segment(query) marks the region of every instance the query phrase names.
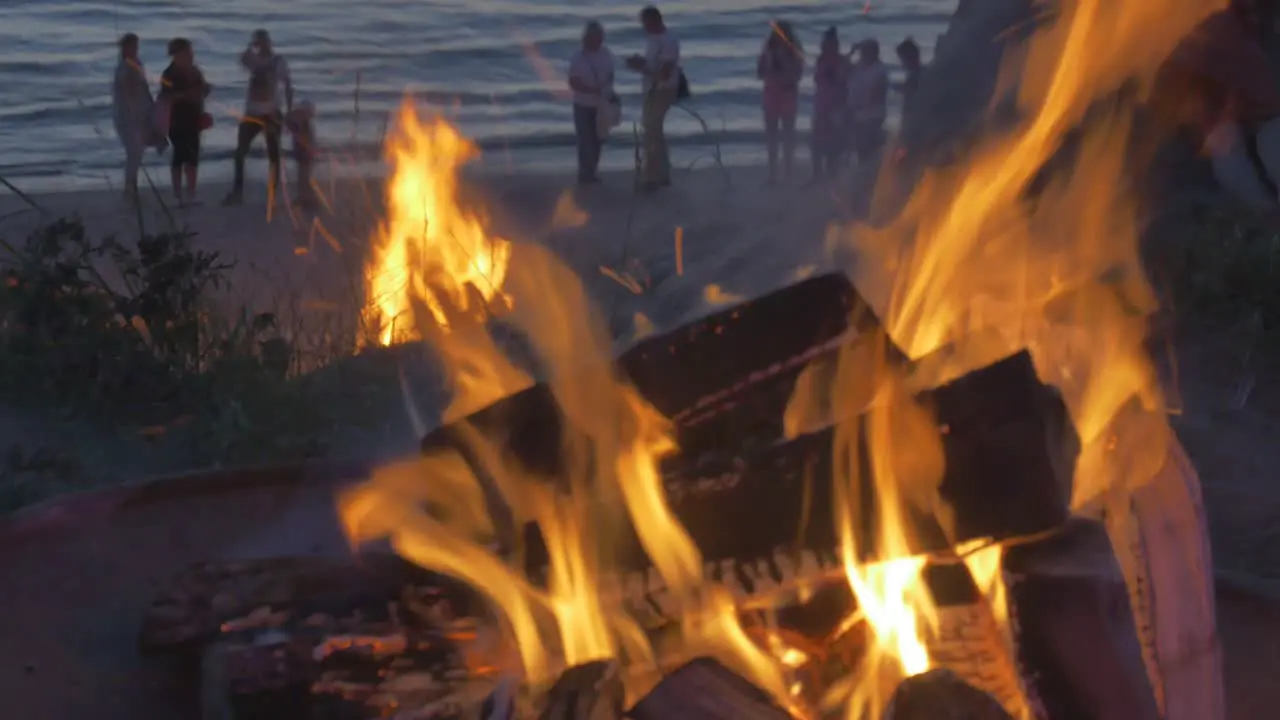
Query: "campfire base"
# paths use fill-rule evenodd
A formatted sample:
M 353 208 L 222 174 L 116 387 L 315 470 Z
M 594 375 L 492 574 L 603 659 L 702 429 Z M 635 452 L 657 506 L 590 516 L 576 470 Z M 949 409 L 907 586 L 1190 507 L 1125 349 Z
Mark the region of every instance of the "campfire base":
M 666 677 L 627 714 L 631 720 L 669 720 L 673 718 L 697 718 L 701 720 L 791 720 L 791 715 L 772 701 L 763 691 L 711 658 L 698 658 L 675 670 Z
M 885 712 L 884 720 L 1013 720 L 1001 704 L 989 695 L 970 685 L 948 670 L 941 669 L 908 678 L 899 684 Z

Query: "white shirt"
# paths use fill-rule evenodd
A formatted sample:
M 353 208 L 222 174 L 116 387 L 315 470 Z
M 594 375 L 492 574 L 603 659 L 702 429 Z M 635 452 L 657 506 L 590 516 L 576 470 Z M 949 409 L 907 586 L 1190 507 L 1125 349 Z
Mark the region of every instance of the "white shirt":
M 281 100 L 280 85 L 290 83 L 289 67 L 283 56 L 275 54 L 265 57 L 255 52 L 246 52 L 241 59 L 242 64 L 250 71 L 250 84 L 247 95 L 246 106 L 246 115 L 255 116 L 269 115 L 281 111 Z M 261 80 L 266 86 L 266 94 L 255 98 L 255 76 L 259 73 L 263 73 Z
M 571 59 L 569 71 L 569 78 L 578 80 L 584 85 L 597 91 L 596 93 L 573 92 L 573 103 L 587 107 L 599 107 L 603 99 L 613 94 L 615 67 L 614 56 L 603 46 L 594 51 L 578 50 Z
M 887 67 L 880 60 L 870 65 L 860 63 L 855 65 L 848 82 L 849 104 L 856 120 L 869 122 L 884 121 L 887 115 L 887 89 L 889 80 Z
M 678 87 L 680 67 L 680 53 L 679 40 L 668 30 L 657 34 L 648 34 L 645 55 L 647 70 L 643 82 L 643 89 L 646 93 L 653 87 L 673 90 Z M 669 78 L 658 80 L 658 75 L 664 63 L 673 63 L 675 66 Z

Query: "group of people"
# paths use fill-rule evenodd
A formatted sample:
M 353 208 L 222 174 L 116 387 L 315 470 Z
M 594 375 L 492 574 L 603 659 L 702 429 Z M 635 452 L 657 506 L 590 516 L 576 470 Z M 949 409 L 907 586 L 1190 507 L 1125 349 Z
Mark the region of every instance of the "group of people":
M 810 150 L 814 180 L 831 178 L 852 158 L 861 165 L 872 162 L 883 143 L 891 84 L 887 67 L 881 59 L 879 41 L 868 39 L 853 45 L 847 53 L 842 50 L 837 28 L 831 26 L 824 32 L 813 69 L 814 92 L 811 117 Z M 782 155 L 782 174 L 791 177 L 795 148 L 795 133 L 799 104 L 799 88 L 805 73 L 805 52 L 791 25 L 783 20 L 772 24 L 757 63 L 757 75 L 763 84 L 762 100 L 768 160 L 769 183 L 777 180 L 779 150 Z M 895 48 L 907 78 L 895 88 L 904 96 L 904 107 L 909 105 L 917 86 L 922 66 L 920 49 L 910 37 Z
M 678 100 L 688 96 L 688 85 L 680 65 L 680 42 L 667 28 L 662 14 L 656 7 L 647 6 L 640 13 L 639 18 L 646 37 L 645 53 L 627 57 L 625 67 L 641 76 L 642 95 L 641 126 L 643 148 L 642 189 L 650 191 L 670 185 L 670 163 L 664 132 L 665 115 Z M 605 35 L 601 24 L 592 20 L 585 26 L 581 47 L 571 59 L 568 77 L 574 105 L 573 115 L 578 147 L 578 181 L 584 184 L 599 183 L 598 168 L 603 139 L 621 120 L 621 103 L 614 89 L 614 58 L 604 43 Z
M 879 43 L 872 39 L 855 44 L 847 53 L 842 50 L 836 28 L 827 28 L 813 68 L 814 92 L 811 120 L 811 153 L 814 181 L 829 178 L 853 158 L 860 163 L 870 163 L 884 141 L 884 128 L 891 85 L 887 68 L 881 60 Z M 665 116 L 674 103 L 688 94 L 687 81 L 680 67 L 680 42 L 667 27 L 658 8 L 650 6 L 642 10 L 639 18 L 647 40 L 644 54 L 627 58 L 626 68 L 641 74 L 642 94 L 641 128 L 643 189 L 651 190 L 670 185 L 670 164 L 664 133 Z M 604 28 L 593 20 L 584 29 L 582 45 L 570 61 L 568 82 L 573 95 L 573 116 L 578 149 L 578 181 L 584 184 L 599 183 L 598 170 L 603 140 L 620 119 L 620 102 L 614 88 L 614 59 L 604 42 Z M 777 182 L 780 154 L 782 175 L 790 178 L 794 161 L 800 89 L 806 70 L 806 54 L 791 25 L 783 20 L 772 23 L 757 63 L 757 77 L 763 82 L 762 104 L 770 183 Z M 903 96 L 905 106 L 911 103 L 922 67 L 920 48 L 910 37 L 895 48 L 907 76 L 896 88 Z
M 180 206 L 198 203 L 197 184 L 202 135 L 214 122 L 205 107 L 213 89 L 196 63 L 192 41 L 177 37 L 168 43 L 169 64 L 161 75 L 154 97 L 140 55 L 139 36 L 129 33 L 119 41 L 120 56 L 113 83 L 114 126 L 125 150 L 124 194 L 131 204 L 138 201 L 138 173 L 147 148 L 170 152 L 172 191 Z M 844 53 L 834 26 L 824 33 L 820 51 L 813 64 L 814 96 L 811 120 L 811 153 L 814 180 L 832 177 L 851 158 L 868 163 L 883 141 L 890 81 L 876 40 L 865 40 Z M 286 59 L 274 51 L 268 31 L 256 30 L 239 61 L 249 75 L 245 106 L 238 125 L 233 187 L 223 204 L 239 204 L 243 199 L 245 159 L 257 136 L 264 136 L 270 166 L 269 187 L 273 199 L 281 181 L 280 144 L 284 129 L 291 131 L 297 171 L 297 202 L 306 208 L 316 201 L 310 177 L 316 150 L 313 105 L 294 101 L 294 89 Z M 657 8 L 649 5 L 638 14 L 646 39 L 645 52 L 627 57 L 625 67 L 641 76 L 642 189 L 650 191 L 671 185 L 671 166 L 663 127 L 670 107 L 690 93 L 680 62 L 680 44 Z M 573 96 L 579 183 L 596 184 L 603 140 L 621 120 L 621 101 L 614 90 L 615 64 L 601 25 L 593 20 L 585 26 L 581 46 L 571 60 L 568 81 Z M 794 159 L 800 85 L 805 75 L 806 55 L 789 22 L 773 22 L 757 63 L 757 77 L 763 82 L 762 103 L 770 182 L 777 181 L 780 155 L 782 176 L 790 178 Z M 909 38 L 896 48 L 908 76 L 899 89 L 909 103 L 921 66 L 919 48 Z
M 162 73 L 154 97 L 140 55 L 140 39 L 132 32 L 119 39 L 120 55 L 113 82 L 113 124 L 125 151 L 124 195 L 127 203 L 138 203 L 138 175 L 145 151 L 150 148 L 170 153 L 172 192 L 180 207 L 198 203 L 197 182 L 201 150 L 201 135 L 213 125 L 213 116 L 206 111 L 206 103 L 213 90 L 196 62 L 191 40 L 176 37 L 167 44 L 169 64 Z M 239 61 L 249 75 L 246 103 L 238 124 L 233 188 L 222 204 L 235 206 L 243 201 L 245 159 L 256 137 L 264 135 L 270 167 L 269 190 L 273 198 L 280 185 L 280 140 L 286 126 L 293 136 L 293 153 L 297 168 L 297 202 L 306 208 L 314 205 L 315 197 L 310 178 L 315 151 L 314 108 L 309 102 L 294 103 L 294 90 L 286 60 L 273 49 L 270 37 L 266 30 L 256 30 Z

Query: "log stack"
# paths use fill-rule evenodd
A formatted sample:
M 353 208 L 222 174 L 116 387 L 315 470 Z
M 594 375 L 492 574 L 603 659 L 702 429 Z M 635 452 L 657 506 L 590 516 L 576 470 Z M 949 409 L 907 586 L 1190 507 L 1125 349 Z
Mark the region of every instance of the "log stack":
M 941 425 L 946 470 L 939 492 L 954 510 L 945 532 L 940 519 L 917 511 L 911 518 L 919 552 L 948 551 L 952 543 L 981 538 L 1010 542 L 1003 561 L 1010 590 L 1011 635 L 1005 636 L 965 566 L 937 552 L 924 577 L 940 608 L 940 627 L 930 641 L 931 657 L 948 672 L 915 679 L 901 690 L 893 718 L 929 717 L 939 697 L 959 697 L 974 720 L 996 717 L 986 697 L 1012 716 L 1174 719 L 1164 676 L 1180 671 L 1179 682 L 1218 687 L 1212 662 L 1189 678 L 1164 643 L 1188 619 L 1132 594 L 1133 576 L 1174 586 L 1164 564 L 1147 561 L 1135 572 L 1129 555 L 1116 556 L 1105 525 L 1069 516 L 1067 502 L 1078 444 L 1058 392 L 1039 382 L 1029 357 L 1021 352 L 904 401 L 930 406 Z M 707 558 L 707 575 L 736 589 L 749 616 L 753 597 L 776 597 L 801 581 L 820 590 L 780 609 L 775 627 L 821 649 L 856 604 L 842 579 L 831 522 L 804 510 L 831 504 L 832 426 L 785 437 L 782 414 L 803 367 L 860 343 L 885 342 L 874 316 L 841 275 L 807 281 L 648 341 L 620 358 L 619 368 L 658 409 L 672 417 L 682 450 L 662 466 L 670 504 Z M 206 718 L 267 718 L 459 717 L 484 704 L 488 718 L 519 714 L 498 675 L 508 652 L 480 640 L 484 610 L 466 588 L 387 556 L 340 563 L 294 559 L 193 568 L 160 594 L 143 628 L 146 648 L 202 658 Z M 675 671 L 631 710 L 618 708 L 614 667 L 601 663 L 574 669 L 557 684 L 543 717 L 720 717 L 728 707 L 739 717 L 786 717 L 786 713 L 723 667 L 703 658 Z M 480 429 L 504 427 L 510 458 L 545 476 L 555 477 L 563 428 L 547 387 L 538 385 L 476 413 L 468 421 Z M 670 621 L 660 583 L 634 537 L 621 545 L 620 567 L 635 574 L 630 605 L 653 631 Z M 1188 522 L 1161 531 L 1199 549 L 1204 537 L 1193 513 Z M 855 528 L 869 557 L 876 557 L 874 513 L 868 512 Z M 426 436 L 423 448 L 463 447 L 451 426 Z M 531 578 L 545 565 L 545 551 L 535 531 L 526 549 Z M 859 661 L 853 657 L 830 658 L 824 676 L 846 672 Z M 1195 629 L 1212 637 L 1212 615 L 1198 614 Z M 1140 526 L 1156 505 L 1149 501 L 1135 512 Z M 877 502 L 870 484 L 863 488 L 866 508 Z M 887 361 L 905 366 L 907 360 L 890 348 Z M 1213 699 L 1201 703 L 1213 720 Z

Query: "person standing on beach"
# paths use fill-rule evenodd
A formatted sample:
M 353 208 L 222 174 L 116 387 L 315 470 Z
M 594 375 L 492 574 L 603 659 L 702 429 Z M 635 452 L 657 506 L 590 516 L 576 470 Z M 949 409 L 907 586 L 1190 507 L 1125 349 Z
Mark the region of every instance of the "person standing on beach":
M 578 157 L 578 183 L 593 184 L 601 182 L 597 173 L 604 135 L 615 125 L 620 106 L 613 88 L 615 69 L 613 56 L 604 45 L 605 33 L 599 21 L 589 21 L 584 28 L 581 47 L 573 56 L 570 63 L 568 82 L 573 94 L 573 115 Z
M 249 45 L 240 57 L 241 64 L 250 74 L 245 111 L 238 127 L 237 146 L 234 159 L 234 182 L 232 190 L 225 200 L 223 205 L 239 205 L 243 200 L 244 170 L 245 160 L 253 142 L 260 133 L 264 135 L 269 162 L 269 202 L 273 202 L 280 179 L 280 144 L 283 118 L 293 111 L 293 88 L 288 66 L 284 58 L 273 51 L 271 39 L 267 31 L 260 28 L 254 32 Z M 281 112 L 280 91 L 281 84 L 284 90 L 284 113 Z
M 799 87 L 804 71 L 803 51 L 790 23 L 783 21 L 773 22 L 757 63 L 757 77 L 763 81 L 762 101 L 768 162 L 768 183 L 773 184 L 777 178 L 778 147 L 781 141 L 783 155 L 783 173 L 786 179 L 791 178 L 795 147 L 795 124 L 798 111 Z
M 200 138 L 206 118 L 204 103 L 212 89 L 195 63 L 192 44 L 187 38 L 175 38 L 167 45 L 171 62 L 162 75 L 160 97 L 168 111 L 168 137 L 172 145 L 171 178 L 173 192 L 180 206 L 198 203 L 196 192 L 200 149 Z M 185 173 L 186 193 L 185 200 L 181 190 L 181 182 Z
M 815 87 L 811 125 L 811 156 L 814 182 L 832 178 L 836 175 L 844 148 L 848 124 L 845 117 L 847 92 L 851 64 L 847 56 L 841 52 L 837 29 L 833 25 L 823 33 L 821 50 L 814 67 L 814 81 Z
M 138 201 L 138 175 L 146 147 L 155 146 L 163 150 L 154 130 L 154 102 L 145 74 L 144 68 L 138 57 L 139 39 L 135 33 L 127 33 L 119 39 L 120 58 L 114 74 L 112 94 L 113 102 L 113 122 L 115 131 L 125 151 L 124 186 L 124 197 L 126 204 L 135 205 Z
M 653 6 L 647 6 L 640 13 L 640 21 L 646 35 L 646 49 L 644 55 L 634 55 L 627 60 L 627 67 L 641 74 L 643 95 L 642 122 L 644 153 L 642 190 L 651 191 L 671 184 L 669 155 L 664 133 L 665 117 L 677 98 L 680 85 L 680 48 L 678 39 L 669 31 L 659 10 Z
M 903 96 L 903 117 L 909 112 L 918 87 L 922 69 L 921 52 L 919 47 L 912 38 L 908 37 L 896 47 L 896 52 L 905 72 L 904 81 L 896 86 L 897 91 Z
M 888 69 L 881 60 L 879 42 L 869 38 L 858 45 L 859 59 L 852 72 L 848 86 L 852 144 L 852 149 L 860 167 L 871 162 L 883 141 L 884 124 L 887 117 L 887 105 L 889 86 Z

